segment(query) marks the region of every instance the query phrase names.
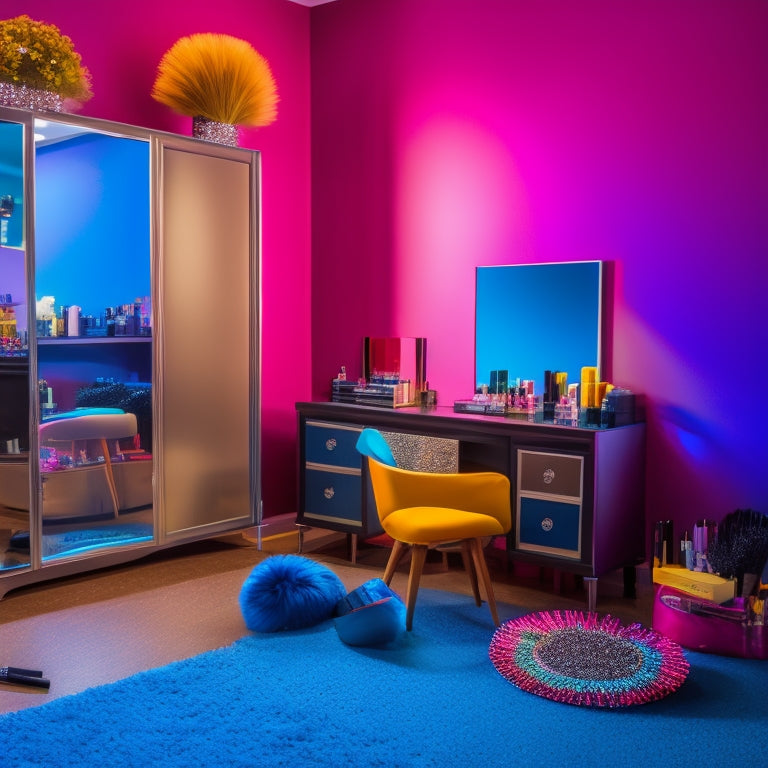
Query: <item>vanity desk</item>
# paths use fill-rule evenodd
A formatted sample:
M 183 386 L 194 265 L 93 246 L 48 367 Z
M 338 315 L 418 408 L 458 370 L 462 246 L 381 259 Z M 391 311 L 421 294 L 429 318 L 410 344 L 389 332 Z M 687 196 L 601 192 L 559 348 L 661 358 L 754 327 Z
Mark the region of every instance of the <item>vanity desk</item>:
M 624 567 L 626 596 L 634 596 L 634 567 L 644 559 L 644 493 L 645 425 L 641 423 L 607 429 L 592 429 L 516 420 L 498 416 L 456 413 L 449 407 L 388 409 L 336 402 L 297 402 L 299 461 L 299 527 L 317 527 L 351 534 L 353 561 L 357 537 L 365 539 L 381 533 L 365 464 L 354 446 L 363 427 L 373 427 L 391 436 L 417 440 L 415 452 L 430 455 L 447 451 L 459 472 L 493 471 L 505 474 L 511 481 L 512 527 L 505 540 L 508 559 L 582 576 L 588 589 L 588 610 L 595 610 L 597 578 Z

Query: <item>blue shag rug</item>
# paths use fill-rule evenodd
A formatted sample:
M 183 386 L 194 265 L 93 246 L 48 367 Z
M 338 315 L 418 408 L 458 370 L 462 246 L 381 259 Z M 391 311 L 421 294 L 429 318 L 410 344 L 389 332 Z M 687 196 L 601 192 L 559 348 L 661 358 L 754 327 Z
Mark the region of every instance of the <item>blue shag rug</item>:
M 560 703 L 528 693 L 503 679 L 488 657 L 494 631 L 486 607 L 477 608 L 469 597 L 421 589 L 412 630 L 387 649 L 354 648 L 341 643 L 331 619 L 308 629 L 266 634 L 250 634 L 230 646 L 0 718 L 0 764 L 5 768 L 76 766 L 80 768 L 129 768 L 162 765 L 166 768 L 376 767 L 403 768 L 473 765 L 495 768 L 591 765 L 645 768 L 700 761 L 724 768 L 755 768 L 766 765 L 766 688 L 768 684 L 768 662 L 721 657 L 685 651 L 691 669 L 682 687 L 664 699 L 623 709 L 598 709 Z M 501 605 L 501 621 L 523 615 L 523 611 Z

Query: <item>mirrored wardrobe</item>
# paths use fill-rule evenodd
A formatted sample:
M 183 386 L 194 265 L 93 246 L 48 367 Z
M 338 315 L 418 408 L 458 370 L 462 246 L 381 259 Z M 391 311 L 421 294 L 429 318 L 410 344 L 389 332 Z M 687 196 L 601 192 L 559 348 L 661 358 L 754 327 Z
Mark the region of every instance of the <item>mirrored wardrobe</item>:
M 256 522 L 259 504 L 259 153 L 103 121 L 0 108 L 0 200 L 2 204 L 0 266 L 0 595 L 22 584 L 141 557 L 154 549 L 245 528 Z

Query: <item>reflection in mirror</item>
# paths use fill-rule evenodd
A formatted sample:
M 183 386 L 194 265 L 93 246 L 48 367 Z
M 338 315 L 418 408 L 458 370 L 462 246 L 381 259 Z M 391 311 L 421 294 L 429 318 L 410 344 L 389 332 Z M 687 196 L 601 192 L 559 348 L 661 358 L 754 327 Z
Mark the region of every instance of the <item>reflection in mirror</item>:
M 23 124 L 0 122 L 0 246 L 22 248 L 24 235 L 23 217 L 24 212 L 23 145 Z
M 415 391 L 421 391 L 426 385 L 426 338 L 386 338 L 366 337 L 364 341 L 363 362 L 363 376 L 367 382 L 394 381 L 409 381 L 415 383 Z
M 37 120 L 35 163 L 35 279 L 40 466 L 42 485 L 42 563 L 105 548 L 149 541 L 154 537 L 152 478 L 152 359 L 150 266 L 150 207 L 149 142 L 100 132 L 79 125 Z
M 475 387 L 477 392 L 484 384 L 490 387 L 493 373 L 497 379 L 505 374 L 510 387 L 517 379 L 534 381 L 535 395 L 544 394 L 544 371 L 567 372 L 569 382 L 578 383 L 582 367 L 601 368 L 602 261 L 579 262 L 480 267 L 476 271 L 476 326 Z
M 26 267 L 24 247 L 24 182 L 23 161 L 24 125 L 0 121 L 0 572 L 30 565 L 29 536 L 29 421 L 28 417 L 29 380 Z
M 422 396 L 426 387 L 426 338 L 380 338 L 364 337 L 363 342 L 362 369 L 363 375 L 359 381 L 347 381 L 344 369 L 332 383 L 332 401 L 353 403 L 377 407 L 398 408 L 413 406 Z

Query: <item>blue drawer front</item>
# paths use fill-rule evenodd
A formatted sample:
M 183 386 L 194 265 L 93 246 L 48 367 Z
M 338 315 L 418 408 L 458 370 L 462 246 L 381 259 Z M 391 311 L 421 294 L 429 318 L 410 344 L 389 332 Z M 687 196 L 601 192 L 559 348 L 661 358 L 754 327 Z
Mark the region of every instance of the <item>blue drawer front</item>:
M 571 553 L 578 556 L 580 549 L 580 505 L 560 501 L 526 497 L 521 497 L 519 503 L 519 517 L 518 548 L 525 549 L 527 544 L 539 551 L 543 548 L 553 550 L 555 554 Z
M 304 517 L 328 522 L 345 523 L 354 527 L 362 528 L 362 510 L 361 479 L 360 475 L 345 474 L 311 469 L 305 469 L 305 504 Z
M 322 425 L 307 421 L 305 435 L 305 460 L 310 463 L 316 463 L 328 465 L 355 468 L 361 468 L 361 456 L 355 446 L 361 431 L 361 428 L 347 427 L 340 425 Z

